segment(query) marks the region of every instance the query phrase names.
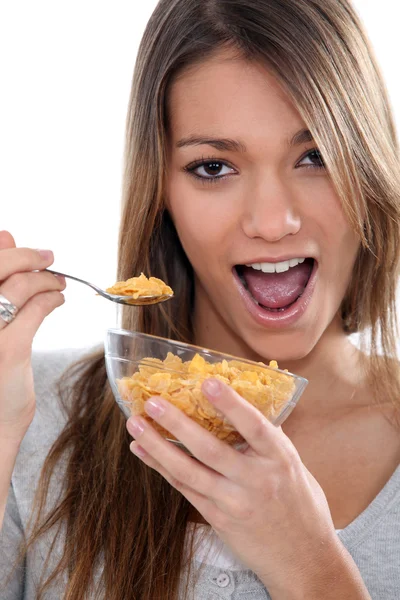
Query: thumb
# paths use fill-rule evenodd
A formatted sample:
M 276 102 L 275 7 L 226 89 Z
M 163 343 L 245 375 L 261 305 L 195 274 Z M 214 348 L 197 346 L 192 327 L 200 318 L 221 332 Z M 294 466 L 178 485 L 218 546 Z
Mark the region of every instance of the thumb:
M 5 249 L 15 248 L 16 244 L 12 234 L 5 230 L 2 231 L 0 231 L 0 250 Z

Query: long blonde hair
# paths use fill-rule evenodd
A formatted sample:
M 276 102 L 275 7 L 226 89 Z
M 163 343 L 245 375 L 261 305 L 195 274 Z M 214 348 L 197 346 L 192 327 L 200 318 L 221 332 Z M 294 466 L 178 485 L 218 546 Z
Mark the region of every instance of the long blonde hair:
M 175 291 L 176 301 L 136 311 L 129 307 L 122 312 L 122 327 L 193 342 L 192 315 L 194 284 L 192 268 L 182 248 L 164 202 L 168 128 L 167 97 L 175 77 L 191 65 L 204 61 L 223 47 L 234 48 L 244 59 L 260 61 L 276 76 L 293 101 L 317 143 L 350 222 L 359 234 L 361 244 L 352 280 L 342 304 L 343 328 L 348 333 L 371 330 L 370 381 L 380 381 L 399 403 L 398 382 L 391 358 L 395 355 L 395 292 L 399 261 L 400 186 L 397 143 L 388 98 L 371 49 L 356 14 L 346 0 L 161 0 L 147 25 L 137 59 L 127 120 L 123 210 L 119 242 L 118 280 L 143 271 L 166 280 Z M 62 558 L 41 592 L 65 570 L 69 578 L 64 600 L 82 600 L 90 590 L 96 564 L 100 559 L 105 563 L 98 596 L 118 600 L 125 597 L 140 600 L 176 600 L 185 560 L 184 545 L 190 504 L 160 476 L 130 454 L 124 419 L 113 399 L 104 369 L 104 357 L 102 353 L 85 358 L 63 382 L 63 396 L 69 411 L 69 422 L 48 456 L 41 477 L 35 530 L 28 547 L 49 530 L 56 532 L 66 523 L 66 541 Z M 59 460 L 66 460 L 65 493 L 51 514 L 43 515 L 49 482 Z M 378 361 L 375 355 L 380 344 L 386 357 Z

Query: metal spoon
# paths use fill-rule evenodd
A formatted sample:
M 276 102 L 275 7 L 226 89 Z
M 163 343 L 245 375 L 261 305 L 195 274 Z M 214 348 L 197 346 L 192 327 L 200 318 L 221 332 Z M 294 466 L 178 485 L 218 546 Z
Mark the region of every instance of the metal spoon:
M 172 295 L 146 296 L 139 297 L 135 299 L 130 296 L 121 296 L 108 293 L 95 285 L 79 278 L 49 269 L 44 270 L 55 275 L 60 275 L 87 285 L 96 291 L 100 295 L 111 301 L 122 304 L 139 306 L 144 305 L 148 305 L 160 303 L 172 298 Z

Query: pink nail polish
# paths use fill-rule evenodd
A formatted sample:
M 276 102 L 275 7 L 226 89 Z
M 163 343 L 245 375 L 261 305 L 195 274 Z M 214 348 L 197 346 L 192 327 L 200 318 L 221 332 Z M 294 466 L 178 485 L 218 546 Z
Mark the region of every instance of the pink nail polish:
M 158 400 L 150 399 L 145 402 L 145 403 L 144 407 L 147 414 L 154 418 L 160 417 L 165 411 L 164 407 L 161 404 Z
M 130 448 L 132 452 L 133 453 L 138 456 L 138 457 L 143 458 L 147 455 L 146 451 L 140 446 L 136 445 L 133 445 L 133 442 Z
M 39 249 L 38 252 L 42 259 L 46 261 L 51 260 L 53 260 L 54 256 L 52 251 L 50 250 L 43 250 Z
M 206 379 L 203 383 L 203 390 L 209 395 L 213 397 L 218 397 L 222 390 L 221 382 L 216 379 L 210 378 L 211 379 Z
M 127 425 L 129 433 L 134 437 L 138 437 L 144 432 L 144 428 L 145 428 L 142 420 L 138 417 L 133 417 L 128 420 Z

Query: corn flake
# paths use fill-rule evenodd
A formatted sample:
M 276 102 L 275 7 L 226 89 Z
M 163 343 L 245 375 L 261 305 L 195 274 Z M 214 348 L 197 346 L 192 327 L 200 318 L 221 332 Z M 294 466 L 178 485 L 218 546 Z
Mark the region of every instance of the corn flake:
M 201 391 L 202 382 L 209 377 L 214 377 L 231 386 L 236 392 L 270 419 L 274 418 L 293 395 L 295 384 L 293 378 L 278 370 L 277 361 L 270 361 L 268 370 L 264 363 L 251 364 L 234 360 L 211 363 L 198 353 L 189 361 L 183 361 L 180 357 L 169 352 L 163 361 L 148 357 L 141 360 L 137 371 L 130 377 L 125 377 L 117 381 L 120 396 L 122 400 L 129 403 L 133 415 L 140 415 L 152 424 L 155 429 L 165 437 L 175 440 L 176 438 L 148 416 L 144 411 L 144 403 L 151 395 L 160 395 L 218 438 L 232 444 L 242 442 L 243 438 L 217 409 L 208 400 Z
M 124 296 L 129 296 L 135 299 L 147 296 L 165 296 L 163 295 L 173 296 L 173 290 L 160 279 L 153 277 L 147 278 L 143 273 L 138 277 L 131 278 L 126 281 L 119 281 L 113 286 L 106 289 L 106 292 L 117 295 Z

